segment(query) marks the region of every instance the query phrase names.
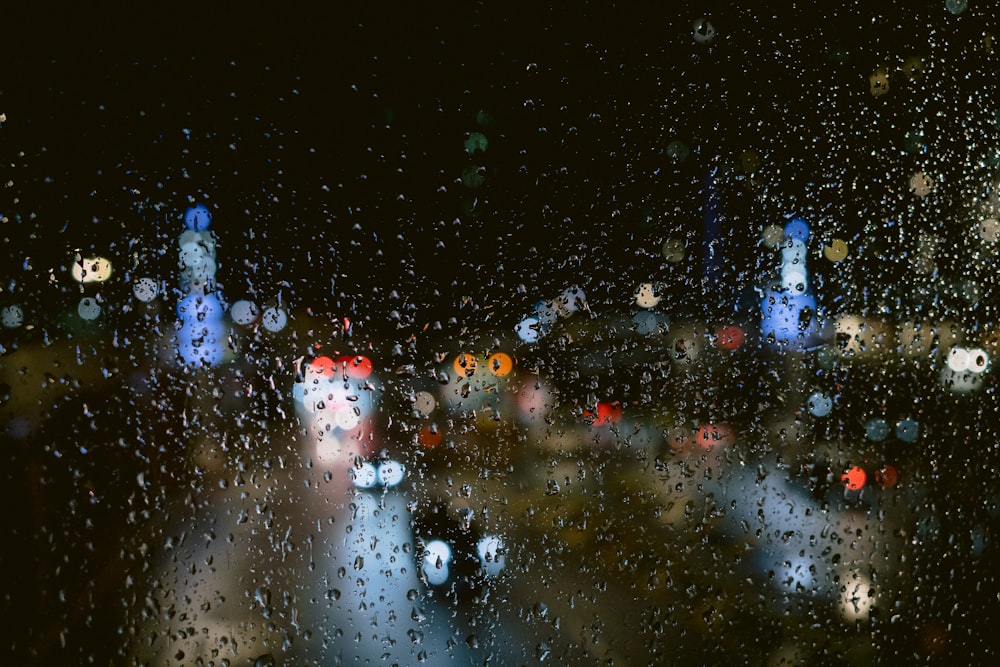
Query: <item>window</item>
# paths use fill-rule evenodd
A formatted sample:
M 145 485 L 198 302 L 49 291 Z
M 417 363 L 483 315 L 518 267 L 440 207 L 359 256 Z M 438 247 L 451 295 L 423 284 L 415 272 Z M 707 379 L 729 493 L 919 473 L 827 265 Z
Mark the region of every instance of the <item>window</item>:
M 162 23 L 106 41 L 80 31 L 50 48 L 25 49 L 0 91 L 0 149 L 6 167 L 0 209 L 8 256 L 0 292 L 0 402 L 6 526 L 2 651 L 27 664 L 252 665 L 420 664 L 984 664 L 995 658 L 998 411 L 997 229 L 998 123 L 994 10 L 983 3 L 943 0 L 922 5 L 854 3 L 815 11 L 755 10 L 723 2 L 697 9 L 581 5 L 567 11 L 470 4 L 452 13 L 267 17 L 268 33 L 232 33 L 231 18 L 207 12 L 176 36 Z

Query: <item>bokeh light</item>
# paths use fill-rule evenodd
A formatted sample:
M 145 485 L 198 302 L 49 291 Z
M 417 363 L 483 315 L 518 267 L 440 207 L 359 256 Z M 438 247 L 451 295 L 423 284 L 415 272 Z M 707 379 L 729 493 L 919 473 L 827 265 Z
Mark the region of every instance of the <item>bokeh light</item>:
M 872 418 L 865 422 L 864 426 L 866 438 L 874 442 L 880 442 L 884 440 L 888 437 L 890 429 L 887 420 L 880 418 Z
M 695 441 L 702 449 L 712 449 L 718 447 L 728 447 L 734 445 L 736 441 L 736 434 L 733 428 L 729 424 L 721 423 L 716 424 L 706 424 L 698 427 L 695 432 Z
M 251 324 L 256 321 L 260 313 L 259 309 L 256 304 L 251 301 L 245 300 L 239 300 L 232 305 L 230 309 L 230 314 L 234 323 L 245 326 Z
M 418 435 L 418 440 L 419 444 L 426 448 L 431 449 L 437 447 L 441 443 L 443 435 L 439 427 L 435 424 L 429 424 L 422 427 Z
M 841 475 L 841 480 L 847 490 L 852 491 L 860 491 L 865 485 L 867 478 L 865 471 L 860 466 L 852 466 L 847 472 Z
M 377 473 L 379 483 L 387 487 L 392 487 L 401 483 L 405 476 L 405 466 L 400 462 L 393 460 L 386 460 L 379 465 Z
M 111 276 L 113 271 L 111 262 L 107 259 L 102 257 L 94 257 L 75 260 L 71 266 L 71 274 L 76 281 L 84 284 L 107 281 Z
M 851 622 L 867 619 L 875 600 L 875 587 L 870 578 L 858 572 L 853 572 L 845 578 L 845 582 L 842 586 L 838 602 L 839 610 L 846 621 Z
M 156 281 L 150 277 L 142 277 L 135 281 L 133 285 L 133 294 L 139 301 L 147 303 L 155 299 L 159 292 L 159 287 Z
M 0 310 L 0 323 L 5 328 L 13 329 L 21 326 L 24 321 L 24 312 L 22 307 L 17 304 L 3 306 Z
M 458 377 L 471 378 L 478 371 L 478 360 L 473 354 L 461 353 L 454 358 L 452 366 Z
M 848 253 L 848 245 L 843 239 L 833 239 L 829 245 L 824 246 L 823 250 L 825 258 L 832 262 L 839 262 L 845 259 Z
M 619 423 L 622 419 L 623 411 L 621 404 L 618 402 L 598 402 L 596 406 L 596 411 L 584 410 L 583 415 L 588 420 L 596 427 L 601 426 L 605 426 Z
M 676 264 L 684 260 L 685 256 L 685 245 L 682 239 L 668 239 L 663 244 L 661 250 L 661 254 L 666 261 L 672 264 Z
M 718 328 L 715 333 L 716 345 L 721 349 L 732 351 L 740 349 L 745 344 L 745 335 L 743 329 L 735 325 L 725 325 Z
M 265 308 L 261 316 L 261 321 L 264 328 L 268 331 L 274 333 L 280 332 L 287 326 L 288 320 L 288 316 L 284 309 L 276 306 Z
M 414 407 L 420 414 L 428 415 L 435 410 L 437 403 L 432 393 L 425 391 L 419 391 L 414 396 Z
M 825 417 L 829 415 L 833 407 L 833 399 L 828 395 L 821 392 L 815 392 L 807 399 L 807 407 L 810 413 L 816 417 Z
M 652 283 L 642 283 L 634 290 L 633 298 L 636 304 L 642 308 L 652 308 L 659 304 L 662 297 L 661 292 L 657 290 Z
M 369 377 L 373 371 L 373 364 L 370 358 L 363 355 L 356 355 L 352 356 L 343 356 L 338 359 L 337 364 L 338 368 L 342 368 L 347 377 L 354 379 L 364 379 Z
M 82 297 L 78 303 L 77 312 L 80 318 L 86 321 L 92 321 L 97 319 L 102 314 L 102 308 L 97 299 L 90 297 Z
M 920 434 L 920 427 L 919 422 L 914 419 L 907 417 L 897 422 L 896 427 L 896 435 L 897 439 L 903 442 L 910 443 L 916 442 Z
M 876 471 L 874 475 L 875 482 L 880 486 L 886 488 L 891 488 L 896 486 L 898 482 L 898 471 L 896 467 L 892 465 L 886 464 Z
M 370 488 L 374 486 L 378 480 L 378 470 L 374 465 L 368 462 L 361 462 L 351 467 L 349 473 L 352 484 L 359 488 Z
M 452 551 L 448 543 L 442 540 L 430 540 L 424 547 L 421 569 L 429 584 L 433 586 L 440 586 L 446 583 L 450 575 L 448 565 L 452 557 Z
M 540 322 L 538 318 L 532 317 L 526 317 L 515 328 L 517 334 L 520 339 L 527 343 L 534 343 L 538 341 L 541 335 L 540 328 Z
M 499 377 L 506 377 L 513 369 L 514 363 L 512 358 L 508 354 L 501 352 L 497 352 L 488 357 L 487 362 L 487 367 L 492 374 Z
M 208 229 L 212 220 L 212 215 L 208 208 L 203 204 L 197 204 L 185 210 L 184 217 L 184 223 L 189 230 L 196 231 L 202 231 Z
M 505 566 L 505 548 L 503 540 L 496 536 L 487 535 L 480 539 L 477 545 L 477 553 L 479 557 L 481 566 L 488 577 L 495 577 L 499 575 Z

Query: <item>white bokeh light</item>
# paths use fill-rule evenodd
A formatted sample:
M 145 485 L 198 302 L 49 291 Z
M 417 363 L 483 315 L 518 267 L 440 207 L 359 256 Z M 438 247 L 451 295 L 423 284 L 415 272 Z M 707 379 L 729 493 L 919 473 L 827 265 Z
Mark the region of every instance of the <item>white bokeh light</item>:
M 239 300 L 232 305 L 230 309 L 230 313 L 233 321 L 237 324 L 242 325 L 248 325 L 254 322 L 257 318 L 259 314 L 259 310 L 256 304 L 251 301 L 245 300 Z
M 432 540 L 426 544 L 422 566 L 422 570 L 431 585 L 441 585 L 447 582 L 449 575 L 448 563 L 450 562 L 452 554 L 451 547 L 442 540 Z
M 24 319 L 24 312 L 20 305 L 15 304 L 6 306 L 0 309 L 0 324 L 6 328 L 16 328 L 22 326 Z
M 261 317 L 262 322 L 265 329 L 273 333 L 281 332 L 287 324 L 287 315 L 284 310 L 279 307 L 270 307 L 265 309 Z
M 391 487 L 399 484 L 405 478 L 405 468 L 402 463 L 392 460 L 386 460 L 378 468 L 378 481 L 387 487 Z
M 357 466 L 352 467 L 349 474 L 353 485 L 359 488 L 370 488 L 375 485 L 378 475 L 376 467 L 370 463 L 365 462 Z
M 102 309 L 97 300 L 91 297 L 83 297 L 78 304 L 77 311 L 81 319 L 89 321 L 95 320 L 100 316 Z
M 950 350 L 947 363 L 949 368 L 955 372 L 961 372 L 966 371 L 969 367 L 969 353 L 965 348 L 959 347 L 955 347 Z
M 137 279 L 133 286 L 133 293 L 136 299 L 143 302 L 149 302 L 156 298 L 159 292 L 158 284 L 152 277 L 144 277 Z
M 866 619 L 875 600 L 875 588 L 872 580 L 863 574 L 855 572 L 848 576 L 842 588 L 838 601 L 839 610 L 844 619 L 850 622 Z
M 635 290 L 633 297 L 636 304 L 643 308 L 652 308 L 659 304 L 662 297 L 660 291 L 651 283 L 641 283 Z
M 480 563 L 487 576 L 495 577 L 500 574 L 505 565 L 505 549 L 503 541 L 498 537 L 488 535 L 479 540 L 477 547 Z

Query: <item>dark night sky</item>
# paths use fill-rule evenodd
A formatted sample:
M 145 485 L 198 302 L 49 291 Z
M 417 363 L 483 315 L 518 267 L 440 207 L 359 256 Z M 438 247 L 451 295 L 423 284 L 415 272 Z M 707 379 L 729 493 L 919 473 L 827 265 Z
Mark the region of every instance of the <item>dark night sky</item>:
M 187 197 L 211 201 L 220 238 L 220 279 L 233 299 L 248 289 L 274 292 L 268 281 L 286 280 L 300 303 L 340 309 L 329 286 L 364 301 L 374 288 L 406 287 L 414 299 L 446 313 L 466 293 L 482 303 L 516 300 L 516 285 L 527 284 L 529 302 L 581 280 L 595 296 L 614 301 L 660 268 L 655 252 L 670 235 L 700 241 L 704 174 L 714 165 L 733 165 L 744 149 L 761 153 L 766 191 L 753 194 L 735 178 L 725 182 L 725 250 L 735 267 L 722 273 L 731 288 L 741 271 L 756 271 L 756 238 L 766 221 L 796 210 L 849 240 L 862 234 L 868 222 L 907 214 L 885 172 L 906 162 L 897 146 L 918 104 L 924 117 L 943 107 L 958 114 L 977 99 L 939 98 L 902 81 L 888 100 L 872 101 L 866 77 L 876 65 L 930 50 L 958 60 L 991 18 L 970 12 L 955 18 L 936 5 L 925 13 L 864 3 L 830 12 L 821 20 L 802 9 L 781 14 L 712 3 L 696 10 L 621 8 L 593 2 L 572 9 L 519 11 L 506 4 L 467 3 L 455 11 L 370 12 L 326 9 L 323 14 L 259 15 L 216 9 L 187 17 L 58 15 L 15 38 L 12 73 L 0 83 L 6 122 L 0 142 L 19 201 L 4 210 L 38 222 L 18 225 L 15 254 L 47 267 L 66 262 L 69 247 L 115 256 L 133 241 L 150 269 L 171 270 L 156 253 L 174 234 Z M 713 20 L 719 36 L 709 49 L 692 43 L 691 22 L 704 13 Z M 492 141 L 486 155 L 470 159 L 461 148 L 466 131 L 482 130 Z M 973 61 L 957 88 L 980 89 L 990 61 Z M 457 181 L 472 163 L 486 167 L 486 184 L 473 193 Z M 693 155 L 677 167 L 664 152 L 674 138 L 687 142 Z M 677 285 L 700 274 L 695 260 L 677 275 Z M 479 109 L 496 119 L 492 128 L 476 125 Z M 243 259 L 260 264 L 256 275 L 246 275 Z M 839 48 L 847 54 L 844 63 L 830 57 Z

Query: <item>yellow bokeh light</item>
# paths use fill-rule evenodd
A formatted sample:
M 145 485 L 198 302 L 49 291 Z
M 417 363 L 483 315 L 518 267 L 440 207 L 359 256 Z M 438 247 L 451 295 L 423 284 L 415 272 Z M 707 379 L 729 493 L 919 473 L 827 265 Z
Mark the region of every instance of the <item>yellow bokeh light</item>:
M 71 272 L 74 280 L 81 283 L 104 282 L 111 276 L 113 268 L 110 261 L 103 257 L 83 258 L 78 257 L 72 265 Z
M 923 172 L 917 172 L 910 177 L 909 186 L 910 191 L 919 197 L 924 198 L 930 194 L 934 186 L 934 182 L 932 178 Z
M 680 239 L 669 239 L 662 245 L 662 255 L 667 262 L 673 263 L 677 263 L 683 260 L 685 256 L 685 251 L 684 242 Z
M 978 229 L 978 235 L 985 243 L 995 243 L 1000 237 L 1000 222 L 993 218 L 989 218 L 980 222 Z
M 768 225 L 762 232 L 762 240 L 765 246 L 772 249 L 777 247 L 783 243 L 785 234 L 783 228 L 778 225 Z
M 659 291 L 652 283 L 642 283 L 635 290 L 633 296 L 635 303 L 642 308 L 653 308 L 660 302 L 661 298 Z
M 848 246 L 846 242 L 841 239 L 834 239 L 829 246 L 824 246 L 823 250 L 825 258 L 832 262 L 839 262 L 846 258 L 848 251 Z
M 838 318 L 835 322 L 835 333 L 838 346 L 844 355 L 856 358 L 870 358 L 884 354 L 889 348 L 895 346 L 895 333 L 885 322 L 878 318 L 864 317 L 856 315 L 845 315 Z
M 874 97 L 879 97 L 885 94 L 889 91 L 889 78 L 887 70 L 883 67 L 879 67 L 869 76 L 870 92 Z

